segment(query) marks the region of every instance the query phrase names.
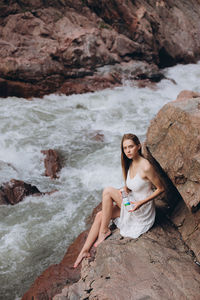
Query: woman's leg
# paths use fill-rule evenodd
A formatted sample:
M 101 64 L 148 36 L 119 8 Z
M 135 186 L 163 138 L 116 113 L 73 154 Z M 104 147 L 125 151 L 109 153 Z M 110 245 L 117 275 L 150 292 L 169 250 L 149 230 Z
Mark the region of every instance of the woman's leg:
M 74 268 L 76 268 L 82 260 L 85 257 L 89 257 L 90 255 L 89 251 L 95 241 L 98 236 L 100 226 L 101 222 L 101 216 L 102 212 L 101 211 L 96 214 L 95 219 L 90 230 L 87 238 L 83 247 L 76 260 L 74 264 Z
M 90 249 L 97 238 L 99 233 L 99 230 L 101 225 L 102 215 L 102 211 L 101 211 L 97 213 L 97 214 L 90 230 L 87 238 L 83 247 L 76 260 L 74 264 L 74 268 L 76 268 L 80 263 L 84 257 L 90 257 Z M 113 206 L 112 213 L 112 218 L 115 218 L 119 216 L 120 214 L 120 210 L 118 206 Z
M 119 190 L 111 187 L 107 187 L 109 188 L 104 189 L 102 197 L 102 219 L 101 224 L 99 230 L 98 238 L 96 243 L 95 244 L 95 248 L 111 234 L 111 232 L 108 226 L 109 226 L 110 219 L 114 217 L 112 216 L 113 210 L 113 202 L 115 202 L 116 203 L 118 208 L 120 208 L 122 200 L 121 193 Z

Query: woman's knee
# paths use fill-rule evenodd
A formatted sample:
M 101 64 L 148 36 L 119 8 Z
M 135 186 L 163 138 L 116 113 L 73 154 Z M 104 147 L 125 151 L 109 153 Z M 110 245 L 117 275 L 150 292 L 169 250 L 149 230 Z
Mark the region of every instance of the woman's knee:
M 96 221 L 100 222 L 102 218 L 102 211 L 100 211 L 96 214 L 95 219 Z
M 103 192 L 103 196 L 109 195 L 110 196 L 112 192 L 113 188 L 111 187 L 107 187 L 105 188 L 104 188 Z

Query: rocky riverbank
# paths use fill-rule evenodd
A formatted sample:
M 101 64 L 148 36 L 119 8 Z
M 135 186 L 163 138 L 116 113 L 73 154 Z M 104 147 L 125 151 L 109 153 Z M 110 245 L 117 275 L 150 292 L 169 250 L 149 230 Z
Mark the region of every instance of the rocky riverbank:
M 196 62 L 200 57 L 200 28 L 200 6 L 198 1 L 177 0 L 175 5 L 173 1 L 145 1 L 141 0 L 133 1 L 116 0 L 111 2 L 105 1 L 82 0 L 36 1 L 8 1 L 0 0 L 0 97 L 15 96 L 29 98 L 33 96 L 41 96 L 54 92 L 67 94 L 88 92 L 123 84 L 126 79 L 136 81 L 139 85 L 159 81 L 163 76 L 159 69 L 160 68 L 180 63 Z
M 167 192 L 165 198 L 156 200 L 157 212 L 156 222 L 151 230 L 139 238 L 134 240 L 121 237 L 118 230 L 114 229 L 112 235 L 98 247 L 96 252 L 92 248 L 92 258 L 83 260 L 82 267 L 73 270 L 73 263 L 87 235 L 87 231 L 82 233 L 69 248 L 61 263 L 50 267 L 38 278 L 22 299 L 52 299 L 56 300 L 73 299 L 139 299 L 143 298 L 154 299 L 198 299 L 200 291 L 200 275 L 199 271 L 200 251 L 200 218 L 199 201 L 200 197 L 199 186 L 200 182 L 199 173 L 199 161 L 200 151 L 199 144 L 200 128 L 196 125 L 200 123 L 200 98 L 198 94 L 186 91 L 179 96 L 176 101 L 172 101 L 163 107 L 152 121 L 148 130 L 146 144 L 150 151 L 157 160 L 159 173 L 166 186 Z M 186 179 L 182 181 L 176 179 L 181 177 Z M 99 207 L 94 212 L 93 216 L 101 208 Z
M 53 297 L 53 300 L 83 299 L 96 299 L 100 300 L 107 299 L 111 300 L 124 299 L 154 299 L 158 300 L 163 299 L 198 299 L 200 288 L 200 280 L 199 267 L 195 264 L 188 248 L 182 241 L 178 232 L 166 218 L 160 213 L 156 224 L 150 231 L 139 238 L 134 240 L 126 238 L 122 238 L 119 234 L 118 230 L 106 241 L 99 246 L 96 256 L 94 261 L 84 260 L 81 271 L 81 279 L 76 283 L 69 287 L 65 287 L 60 294 Z

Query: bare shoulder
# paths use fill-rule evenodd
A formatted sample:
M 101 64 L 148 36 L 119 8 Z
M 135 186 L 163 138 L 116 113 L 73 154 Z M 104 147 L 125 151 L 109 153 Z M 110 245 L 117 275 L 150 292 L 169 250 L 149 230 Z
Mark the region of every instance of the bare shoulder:
M 149 161 L 147 159 L 143 158 L 141 164 L 142 168 L 145 173 L 148 173 L 153 171 L 153 167 Z

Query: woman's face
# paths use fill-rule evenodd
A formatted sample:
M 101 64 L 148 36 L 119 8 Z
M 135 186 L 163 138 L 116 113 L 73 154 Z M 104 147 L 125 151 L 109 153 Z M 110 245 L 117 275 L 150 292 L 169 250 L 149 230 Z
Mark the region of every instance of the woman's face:
M 123 149 L 125 154 L 129 159 L 133 159 L 139 155 L 138 150 L 140 149 L 140 145 L 136 145 L 131 139 L 127 139 L 123 141 Z

